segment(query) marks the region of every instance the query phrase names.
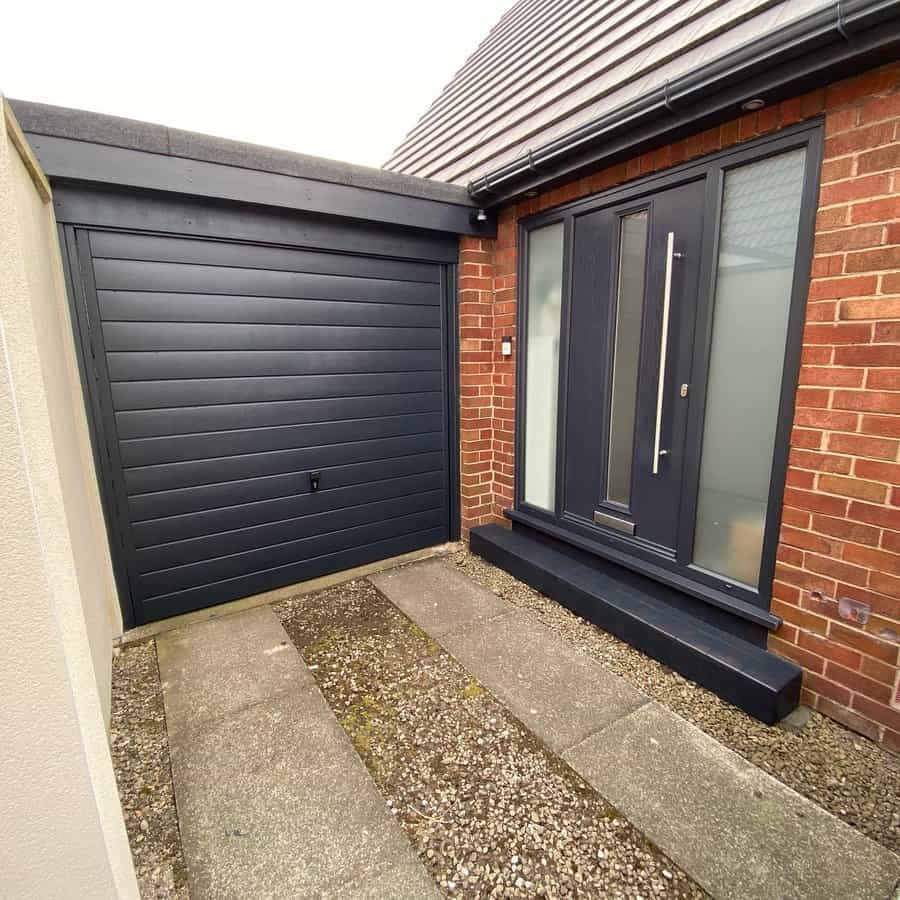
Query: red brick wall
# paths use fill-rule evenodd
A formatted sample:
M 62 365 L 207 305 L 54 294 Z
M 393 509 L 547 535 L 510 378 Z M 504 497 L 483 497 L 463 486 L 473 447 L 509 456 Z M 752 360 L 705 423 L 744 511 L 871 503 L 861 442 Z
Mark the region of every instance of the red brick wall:
M 900 647 L 900 364 L 900 63 L 782 102 L 502 209 L 496 240 L 464 239 L 461 254 L 460 304 L 462 521 L 464 537 L 475 524 L 504 521 L 503 510 L 512 504 L 515 359 L 500 355 L 500 337 L 515 334 L 517 223 L 518 218 L 824 113 L 826 141 L 803 353 L 772 608 L 785 622 L 770 639 L 770 648 L 805 668 L 803 702 L 900 752 L 900 712 L 889 707 Z M 865 624 L 841 617 L 838 600 L 847 596 L 870 606 Z
M 494 382 L 503 377 L 495 373 L 500 357 L 493 330 L 496 313 L 495 241 L 465 237 L 461 239 L 459 294 L 460 411 L 460 481 L 462 538 L 467 539 L 471 527 L 499 519 L 495 508 L 502 504 L 511 505 L 511 494 L 494 476 L 502 474 L 500 467 L 504 448 L 508 448 L 510 457 L 508 478 L 511 485 L 513 424 L 511 419 L 503 420 L 503 396 L 495 390 L 503 385 Z M 514 389 L 510 386 L 510 410 Z

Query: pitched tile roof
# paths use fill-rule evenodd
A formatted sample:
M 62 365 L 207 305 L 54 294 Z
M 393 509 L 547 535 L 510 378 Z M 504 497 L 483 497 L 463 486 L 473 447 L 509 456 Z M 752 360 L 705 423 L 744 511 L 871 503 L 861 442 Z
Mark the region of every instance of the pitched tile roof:
M 593 119 L 768 32 L 831 3 L 826 0 L 568 0 L 519 0 L 497 23 L 384 165 L 389 170 L 463 184 Z

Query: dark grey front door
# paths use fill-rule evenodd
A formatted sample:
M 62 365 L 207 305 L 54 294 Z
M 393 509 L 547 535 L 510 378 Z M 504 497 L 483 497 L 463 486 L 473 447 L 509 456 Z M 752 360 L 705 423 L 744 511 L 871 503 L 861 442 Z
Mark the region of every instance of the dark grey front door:
M 674 556 L 677 540 L 688 404 L 691 345 L 696 311 L 703 225 L 704 182 L 696 181 L 624 203 L 601 208 L 574 219 L 569 369 L 567 391 L 563 516 L 575 524 L 590 525 Z

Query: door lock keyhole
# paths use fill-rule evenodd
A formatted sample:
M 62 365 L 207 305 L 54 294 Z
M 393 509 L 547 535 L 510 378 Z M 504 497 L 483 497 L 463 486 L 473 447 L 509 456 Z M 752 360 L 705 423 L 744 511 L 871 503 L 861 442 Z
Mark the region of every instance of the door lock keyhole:
M 309 472 L 309 476 L 310 488 L 311 492 L 317 492 L 320 487 L 320 480 L 321 474 L 319 471 Z

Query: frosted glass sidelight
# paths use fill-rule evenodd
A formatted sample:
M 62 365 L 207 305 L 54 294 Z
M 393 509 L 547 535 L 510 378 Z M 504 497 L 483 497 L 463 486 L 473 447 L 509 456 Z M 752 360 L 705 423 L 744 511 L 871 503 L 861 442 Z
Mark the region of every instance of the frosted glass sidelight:
M 524 490 L 524 501 L 551 512 L 555 506 L 557 408 L 563 260 L 563 224 L 557 223 L 531 231 L 528 237 L 526 377 Z
M 725 176 L 710 358 L 693 557 L 695 565 L 756 588 L 758 583 L 782 377 L 804 172 L 805 150 L 797 150 L 729 171 Z
M 630 502 L 633 449 L 641 326 L 645 287 L 645 270 L 648 216 L 646 211 L 621 217 L 619 232 L 619 255 L 616 299 L 615 330 L 607 471 L 606 499 L 627 507 Z

